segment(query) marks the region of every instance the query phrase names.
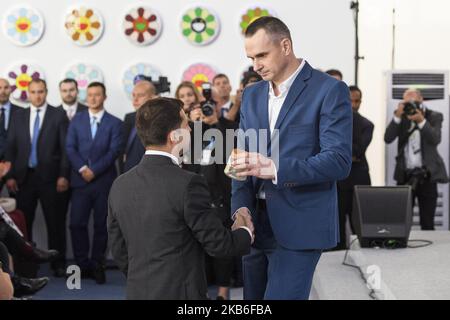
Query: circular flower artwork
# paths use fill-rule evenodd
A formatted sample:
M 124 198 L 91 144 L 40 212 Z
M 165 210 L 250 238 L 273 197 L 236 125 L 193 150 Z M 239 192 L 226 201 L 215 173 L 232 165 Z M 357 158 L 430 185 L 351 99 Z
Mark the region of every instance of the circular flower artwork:
M 93 44 L 99 40 L 103 32 L 104 28 L 104 24 L 103 19 L 101 15 L 97 10 L 91 8 L 83 7 L 79 7 L 71 10 L 67 16 L 65 22 L 65 28 L 67 33 L 70 37 L 72 41 L 76 44 L 80 46 L 87 46 Z
M 201 7 L 196 7 L 188 10 L 183 14 L 182 19 L 181 25 L 182 31 L 183 36 L 191 43 L 195 45 L 205 45 L 209 44 L 215 40 L 219 34 L 220 30 L 220 24 L 218 16 L 209 9 Z
M 190 66 L 183 74 L 182 81 L 189 81 L 193 82 L 199 91 L 201 92 L 201 87 L 203 83 L 208 82 L 212 82 L 212 80 L 217 73 L 214 68 L 206 64 L 199 63 Z
M 131 9 L 125 16 L 123 26 L 124 33 L 131 42 L 136 45 L 143 46 L 148 45 L 156 41 L 159 37 L 162 31 L 162 21 L 160 15 L 150 8 L 141 6 L 136 8 Z
M 104 80 L 103 75 L 100 69 L 96 66 L 80 63 L 72 66 L 65 72 L 64 77 L 76 80 L 78 85 L 79 93 L 78 97 L 81 102 L 85 102 L 87 95 L 87 88 L 90 83 L 95 82 L 103 82 Z
M 275 15 L 272 10 L 266 8 L 257 7 L 253 8 L 250 8 L 242 15 L 240 25 L 240 27 L 243 35 L 245 32 L 247 28 L 252 22 L 261 17 L 270 16 L 275 16 Z
M 123 87 L 128 97 L 131 99 L 134 86 L 141 76 L 151 77 L 152 81 L 157 81 L 161 75 L 161 73 L 158 69 L 151 65 L 146 63 L 138 63 L 128 68 L 125 72 L 122 79 Z
M 33 65 L 27 64 L 19 64 L 10 69 L 8 73 L 8 79 L 10 83 L 12 92 L 12 98 L 17 101 L 22 102 L 28 102 L 28 86 L 31 81 L 37 79 L 45 79 L 43 71 L 38 67 Z
M 16 7 L 8 11 L 5 15 L 3 25 L 4 32 L 8 39 L 16 45 L 21 46 L 29 46 L 34 44 L 40 40 L 44 32 L 45 23 L 42 15 L 37 10 L 27 6 L 19 6 L 21 7 Z

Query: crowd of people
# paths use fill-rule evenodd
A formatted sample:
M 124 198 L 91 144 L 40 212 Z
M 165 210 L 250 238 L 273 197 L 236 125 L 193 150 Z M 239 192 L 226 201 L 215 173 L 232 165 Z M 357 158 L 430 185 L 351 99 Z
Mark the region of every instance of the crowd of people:
M 135 84 L 132 94 L 133 112 L 126 115 L 123 121 L 106 110 L 107 90 L 103 83 L 95 82 L 88 84 L 86 104 L 79 103 L 77 81 L 65 78 L 59 84 L 62 105 L 55 107 L 47 103 L 47 82 L 34 78 L 28 85 L 29 104 L 27 108 L 18 107 L 10 101 L 11 87 L 7 79 L 0 79 L 0 161 L 1 187 L 6 186 L 9 197 L 0 201 L 0 298 L 8 299 L 33 294 L 45 286 L 49 278 L 37 278 L 30 265 L 50 262 L 54 277 L 66 277 L 66 231 L 67 213 L 75 264 L 80 267 L 82 278 L 94 279 L 98 284 L 106 283 L 105 262 L 108 244 L 108 198 L 115 179 L 138 165 L 146 152 L 146 146 L 137 129 L 137 111 L 148 102 L 159 97 L 155 84 L 141 77 Z M 446 183 L 448 179 L 444 164 L 437 151 L 437 146 L 441 141 L 442 114 L 428 109 L 419 90 L 412 89 L 406 91 L 386 131 L 385 140 L 389 144 L 398 138 L 399 151 L 395 178 L 399 184 L 407 184 L 415 177 L 414 196 L 418 198 L 422 229 L 433 230 L 437 195 L 437 183 Z M 175 98 L 179 100 L 191 131 L 191 150 L 197 144 L 201 144 L 201 150 L 214 151 L 215 140 L 197 141 L 193 129 L 195 123 L 201 123 L 202 132 L 214 128 L 225 134 L 225 130 L 236 130 L 242 120 L 241 109 L 243 91 L 256 83 L 266 80 L 267 74 L 251 68 L 242 77 L 240 85 L 234 98 L 229 78 L 224 74 L 218 74 L 211 82 L 213 107 L 207 115 L 204 107 L 205 97 L 192 82 L 181 82 L 175 92 Z M 372 139 L 374 124 L 358 112 L 364 95 L 357 86 L 349 86 L 347 99 L 351 101 L 353 130 L 351 170 L 347 178 L 336 183 L 339 212 L 340 240 L 334 250 L 347 249 L 346 220 L 351 214 L 354 185 L 371 185 L 368 162 L 365 153 Z M 232 228 L 231 213 L 241 209 L 232 207 L 232 180 L 224 173 L 229 154 L 223 149 L 223 159 L 218 163 L 203 163 L 193 159 L 179 164 L 183 169 L 204 176 L 210 195 L 210 203 L 225 228 Z M 243 286 L 242 256 L 223 258 L 207 254 L 205 268 L 209 283 L 218 286 L 218 299 L 228 299 L 230 286 Z M 41 205 L 47 230 L 48 250 L 36 248 L 33 242 L 33 227 L 38 201 Z M 285 100 L 289 86 L 293 85 L 294 78 L 278 92 L 269 86 L 269 104 L 276 104 L 280 94 Z M 252 253 L 243 260 L 248 269 L 254 268 L 250 259 L 270 259 L 266 251 L 255 251 L 252 247 Z M 312 68 L 290 55 L 287 66 L 297 75 L 304 68 Z M 272 189 L 257 190 L 257 210 L 266 211 L 266 195 Z M 318 72 L 315 76 L 329 82 L 329 76 L 342 81 L 342 72 L 329 69 L 328 76 Z M 169 125 L 171 120 L 162 116 L 159 121 L 151 122 L 156 128 Z M 92 214 L 94 223 L 93 240 L 89 239 L 88 224 Z M 416 110 L 404 112 L 407 103 L 417 105 Z M 303 127 L 297 125 L 289 133 L 302 133 Z M 150 136 L 147 141 L 157 141 L 162 137 Z M 288 179 L 281 170 L 277 179 Z M 296 187 L 295 183 L 286 182 L 285 187 Z M 237 187 L 244 193 L 245 184 Z M 271 120 L 270 129 L 278 124 Z M 172 102 L 165 102 L 172 108 L 176 109 Z M 262 298 L 261 293 L 255 294 L 254 298 Z M 289 51 L 288 42 L 283 43 Z

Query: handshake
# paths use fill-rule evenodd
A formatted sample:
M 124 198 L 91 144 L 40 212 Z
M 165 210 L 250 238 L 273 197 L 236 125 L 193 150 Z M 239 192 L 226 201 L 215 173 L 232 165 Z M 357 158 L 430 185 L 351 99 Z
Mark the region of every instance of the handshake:
M 247 208 L 239 208 L 234 216 L 234 223 L 232 226 L 232 230 L 234 231 L 240 228 L 248 228 L 252 235 L 251 238 L 251 243 L 253 243 L 255 238 L 254 231 L 254 226 L 252 220 L 251 215 Z

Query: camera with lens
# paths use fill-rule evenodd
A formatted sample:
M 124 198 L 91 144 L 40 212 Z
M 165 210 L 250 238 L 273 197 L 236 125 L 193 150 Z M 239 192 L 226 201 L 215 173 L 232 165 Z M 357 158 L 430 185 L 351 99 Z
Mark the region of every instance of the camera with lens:
M 170 93 L 170 82 L 168 82 L 168 78 L 166 77 L 160 76 L 158 80 L 156 81 L 153 80 L 152 77 L 140 74 L 134 78 L 134 84 L 135 84 L 140 81 L 146 81 L 151 82 L 154 86 L 156 90 L 157 94 Z
M 202 86 L 202 93 L 205 99 L 205 101 L 201 102 L 201 106 L 202 112 L 206 117 L 210 116 L 213 114 L 216 107 L 216 103 L 212 98 L 212 88 L 211 83 L 203 83 Z
M 416 114 L 421 108 L 421 103 L 417 101 L 411 101 L 404 104 L 404 112 L 407 116 L 411 116 Z

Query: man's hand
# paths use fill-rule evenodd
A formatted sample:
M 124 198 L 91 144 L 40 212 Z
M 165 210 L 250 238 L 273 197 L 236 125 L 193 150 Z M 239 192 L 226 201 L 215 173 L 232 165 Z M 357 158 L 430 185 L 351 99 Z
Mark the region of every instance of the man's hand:
M 395 112 L 394 113 L 396 117 L 401 118 L 404 112 L 404 108 L 405 106 L 403 102 L 400 102 Z
M 407 116 L 407 118 L 411 121 L 413 121 L 419 124 L 425 120 L 425 118 L 422 110 L 419 109 L 414 115 Z
M 17 183 L 15 179 L 8 179 L 6 183 L 6 185 L 8 189 L 11 193 L 16 193 L 20 190 L 19 189 L 17 185 Z
M 251 240 L 252 244 L 254 240 L 254 227 L 251 216 L 247 209 L 246 208 L 242 208 L 237 211 L 237 212 L 235 216 L 235 220 L 233 226 L 232 224 L 232 229 L 233 231 L 238 229 L 242 227 L 246 227 L 251 231 L 252 235 L 252 242 Z
M 237 153 L 233 155 L 232 168 L 236 170 L 238 177 L 242 177 L 253 176 L 262 179 L 270 180 L 274 180 L 276 175 L 276 169 L 273 160 L 270 159 L 258 153 L 251 153 L 243 151 Z
M 0 179 L 6 175 L 9 171 L 11 167 L 11 162 L 0 162 Z
M 201 120 L 202 116 L 202 112 L 200 107 L 196 107 L 189 112 L 189 116 L 190 120 L 194 122 L 197 121 Z
M 89 183 L 90 182 L 95 178 L 95 176 L 93 172 L 90 168 L 86 168 L 86 169 L 81 172 L 83 173 L 81 173 L 84 180 Z
M 62 177 L 59 177 L 57 181 L 57 185 L 56 188 L 58 193 L 61 193 L 67 191 L 69 187 L 69 182 L 66 178 Z

